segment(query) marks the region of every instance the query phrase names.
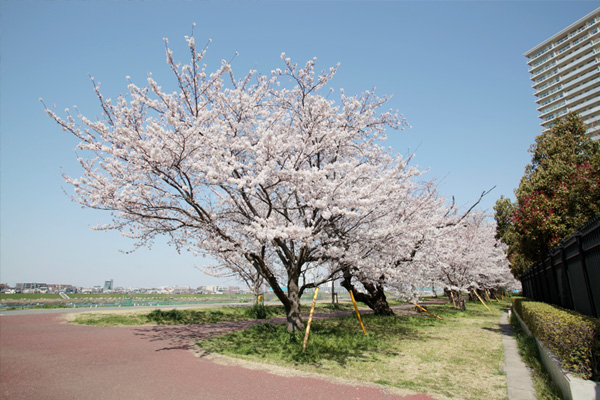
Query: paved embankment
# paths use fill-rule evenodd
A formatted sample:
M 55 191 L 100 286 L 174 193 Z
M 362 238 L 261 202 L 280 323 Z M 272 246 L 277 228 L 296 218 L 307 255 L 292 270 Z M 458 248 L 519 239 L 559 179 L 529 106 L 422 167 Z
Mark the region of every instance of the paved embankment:
M 403 397 L 391 394 L 380 388 L 312 376 L 284 375 L 233 365 L 224 365 L 209 358 L 196 357 L 191 349 L 193 340 L 219 331 L 235 329 L 245 325 L 249 326 L 252 322 L 173 326 L 101 327 L 66 324 L 62 314 L 39 314 L 35 315 L 0 315 L 0 398 L 5 399 L 65 399 L 86 398 L 111 400 L 122 399 L 209 399 L 214 400 L 227 399 L 348 400 L 357 399 L 432 400 L 429 396 L 417 395 Z

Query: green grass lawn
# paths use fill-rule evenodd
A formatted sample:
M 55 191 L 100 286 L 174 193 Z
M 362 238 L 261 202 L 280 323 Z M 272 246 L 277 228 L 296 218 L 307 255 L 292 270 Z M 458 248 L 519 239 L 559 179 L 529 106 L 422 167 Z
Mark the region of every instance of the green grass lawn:
M 362 317 L 368 334 L 364 335 L 355 316 L 313 322 L 307 352 L 302 352 L 303 331 L 290 335 L 282 325 L 260 324 L 251 328 L 202 341 L 197 346 L 208 352 L 221 354 L 246 360 L 294 368 L 299 370 L 387 385 L 393 388 L 406 389 L 429 394 L 437 398 L 480 399 L 506 399 L 506 380 L 501 368 L 504 362 L 499 321 L 501 313 L 509 303 L 489 303 L 491 313 L 479 303 L 469 303 L 467 312 L 456 311 L 451 305 L 430 305 L 429 310 L 443 318 L 439 320 L 425 314 L 382 317 L 367 314 Z
M 269 318 L 284 317 L 285 313 L 283 306 L 267 305 L 269 306 L 229 306 L 212 308 L 168 309 L 168 306 L 150 311 L 144 310 L 132 312 L 128 312 L 124 309 L 118 312 L 93 312 L 77 314 L 72 314 L 69 318 L 70 322 L 85 325 L 110 326 L 122 326 L 164 324 L 192 324 L 261 319 Z M 322 303 L 317 305 L 315 313 L 325 313 L 343 310 L 349 310 L 352 306 L 348 303 L 341 303 L 334 308 L 329 304 Z M 307 315 L 309 311 L 309 307 L 303 307 L 303 312 Z
M 4 301 L 21 300 L 28 300 L 51 299 L 62 299 L 58 293 L 54 294 L 40 293 L 18 293 L 14 294 L 0 293 L 0 300 Z

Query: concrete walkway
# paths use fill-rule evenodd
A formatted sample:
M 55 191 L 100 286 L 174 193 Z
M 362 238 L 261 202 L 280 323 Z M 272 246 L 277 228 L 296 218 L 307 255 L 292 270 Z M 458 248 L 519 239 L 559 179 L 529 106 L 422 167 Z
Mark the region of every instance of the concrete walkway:
M 500 323 L 505 361 L 505 365 L 504 370 L 506 374 L 508 396 L 509 400 L 536 400 L 535 390 L 534 390 L 530 371 L 523 361 L 518 353 L 518 348 L 516 340 L 514 337 L 508 317 L 508 311 L 501 316 Z

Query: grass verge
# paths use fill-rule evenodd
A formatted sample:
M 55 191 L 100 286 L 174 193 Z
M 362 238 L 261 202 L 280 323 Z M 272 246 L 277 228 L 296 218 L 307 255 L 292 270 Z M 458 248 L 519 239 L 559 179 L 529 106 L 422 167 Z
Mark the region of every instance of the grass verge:
M 383 317 L 366 314 L 363 318 L 368 335 L 364 336 L 355 315 L 334 319 L 313 321 L 307 352 L 301 352 L 303 333 L 289 334 L 282 325 L 260 324 L 246 330 L 211 338 L 198 343 L 203 350 L 252 361 L 294 368 L 299 370 L 387 385 L 391 387 L 427 393 L 440 399 L 452 398 L 469 399 L 506 399 L 506 380 L 501 368 L 504 363 L 499 319 L 508 302 L 488 304 L 493 311 L 487 311 L 481 304 L 470 303 L 466 312 L 457 311 L 451 305 L 432 305 L 427 308 L 444 319 L 440 321 L 425 314 L 415 314 L 392 317 Z
M 536 394 L 537 400 L 560 400 L 563 398 L 559 389 L 553 382 L 541 361 L 541 358 L 534 337 L 527 335 L 522 329 L 515 316 L 511 314 L 511 326 L 518 346 L 518 350 L 524 363 L 531 369 L 532 380 Z
M 150 312 L 146 311 L 126 312 L 95 312 L 76 314 L 71 315 L 69 322 L 86 325 L 107 326 L 124 326 L 166 324 L 166 325 L 211 323 L 284 317 L 285 313 L 283 306 L 267 305 L 256 305 L 252 306 L 238 306 L 165 310 L 161 309 L 156 309 Z M 351 304 L 341 303 L 335 306 L 323 303 L 317 305 L 315 313 L 326 313 L 352 309 Z M 303 312 L 308 314 L 309 308 L 303 306 Z

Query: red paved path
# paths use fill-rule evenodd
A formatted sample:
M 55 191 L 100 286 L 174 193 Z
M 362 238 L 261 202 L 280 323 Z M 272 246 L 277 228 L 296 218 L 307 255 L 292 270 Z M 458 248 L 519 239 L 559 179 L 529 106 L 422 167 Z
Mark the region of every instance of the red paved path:
M 294 376 L 288 377 L 236 366 L 222 365 L 208 359 L 195 357 L 190 348 L 193 339 L 208 334 L 207 329 L 228 329 L 227 323 L 186 326 L 101 327 L 74 325 L 62 322 L 64 317 L 58 314 L 0 316 L 0 399 L 8 399 L 168 399 L 211 399 L 310 400 L 323 399 L 332 400 L 377 399 L 434 400 L 424 394 L 405 397 L 395 396 L 377 388 L 331 383 L 324 379 Z

